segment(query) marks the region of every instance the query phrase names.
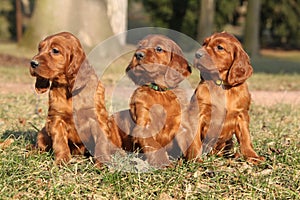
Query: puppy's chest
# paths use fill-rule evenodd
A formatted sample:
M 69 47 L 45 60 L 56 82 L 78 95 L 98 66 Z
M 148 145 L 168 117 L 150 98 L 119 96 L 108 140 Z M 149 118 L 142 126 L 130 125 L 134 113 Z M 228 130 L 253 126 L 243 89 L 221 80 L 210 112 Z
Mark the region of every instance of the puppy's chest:
M 66 91 L 61 91 L 53 90 L 55 91 L 50 91 L 49 96 L 49 108 L 48 115 L 57 115 L 64 116 L 69 118 L 72 114 L 72 97 L 68 98 L 68 96 L 66 93 Z
M 199 108 L 205 108 L 205 110 L 211 110 L 212 108 L 217 109 L 225 109 L 228 116 L 229 115 L 233 113 L 242 111 L 247 110 L 249 109 L 250 101 L 250 95 L 248 91 L 243 88 L 233 88 L 226 90 L 225 90 L 220 87 L 209 87 L 208 85 L 204 84 L 200 84 L 197 89 L 197 90 L 192 99 L 192 104 L 198 103 Z
M 172 114 L 173 115 L 180 115 L 181 109 L 181 107 L 179 99 L 171 90 L 167 91 L 156 91 L 150 88 L 145 87 L 141 87 L 136 90 L 133 94 L 131 98 L 131 104 L 130 102 L 131 107 L 135 107 L 138 109 L 142 107 L 145 108 L 150 111 L 151 110 L 164 110 L 168 115 Z
M 226 90 L 225 97 L 226 107 L 227 111 L 235 111 L 237 112 L 249 110 L 249 109 L 251 98 L 250 94 L 248 90 L 242 87 L 236 87 L 238 88 L 233 88 L 227 91 Z

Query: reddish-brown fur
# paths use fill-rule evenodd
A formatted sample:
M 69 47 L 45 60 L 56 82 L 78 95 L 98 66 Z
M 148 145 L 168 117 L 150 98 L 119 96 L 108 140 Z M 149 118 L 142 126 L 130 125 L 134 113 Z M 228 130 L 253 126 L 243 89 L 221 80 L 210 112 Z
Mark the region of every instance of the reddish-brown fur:
M 212 153 L 222 154 L 227 153 L 233 146 L 233 135 L 235 135 L 240 146 L 240 153 L 249 161 L 256 163 L 265 159 L 260 156 L 253 150 L 253 146 L 250 138 L 249 127 L 250 118 L 248 113 L 251 99 L 248 89 L 246 81 L 252 74 L 253 70 L 248 56 L 237 39 L 230 34 L 224 32 L 214 34 L 204 40 L 203 46 L 197 51 L 194 63 L 195 67 L 200 70 L 201 80 L 191 100 L 190 111 L 190 115 L 195 117 L 198 122 L 197 138 L 193 145 L 200 149 L 202 148 L 206 152 L 210 151 L 209 146 L 213 148 Z M 199 108 L 199 113 L 194 113 L 195 108 Z
M 39 149 L 46 151 L 53 149 L 56 163 L 67 162 L 71 159 L 71 153 L 78 154 L 83 154 L 86 150 L 85 145 L 89 145 L 90 151 L 95 152 L 95 156 L 108 155 L 105 142 L 103 143 L 101 131 L 117 146 L 121 146 L 121 141 L 118 135 L 114 131 L 110 131 L 108 124 L 108 115 L 105 107 L 104 96 L 104 88 L 99 80 L 98 82 L 96 75 L 86 59 L 86 56 L 78 39 L 69 32 L 64 32 L 49 36 L 39 43 L 39 53 L 32 58 L 30 70 L 31 75 L 36 77 L 35 89 L 38 94 L 46 92 L 49 88 L 49 105 L 48 114 L 45 127 L 38 133 L 37 140 L 37 145 Z M 84 84 L 82 88 L 73 88 L 80 66 L 86 76 L 82 77 L 80 81 Z M 77 112 L 81 114 L 79 121 L 81 126 L 80 129 L 85 132 L 79 135 L 76 129 L 73 116 L 73 112 Z M 76 104 L 77 107 L 73 109 L 72 106 L 74 95 L 78 95 L 85 100 Z M 90 96 L 84 96 L 84 91 L 91 94 L 94 94 L 94 98 Z M 86 104 L 91 101 L 90 105 Z
M 169 156 L 174 149 L 174 140 L 187 158 L 193 158 L 186 153 L 189 143 L 188 138 L 191 138 L 191 133 L 186 114 L 186 109 L 188 105 L 185 92 L 182 89 L 178 88 L 178 84 L 191 74 L 191 69 L 183 55 L 182 51 L 176 43 L 167 37 L 159 35 L 149 35 L 139 42 L 139 45 L 126 71 L 129 77 L 139 86 L 134 92 L 131 97 L 130 104 L 130 113 L 133 120 L 136 125 L 132 128 L 131 135 L 133 138 L 135 145 L 139 146 L 146 156 L 147 160 L 151 165 L 158 166 L 166 166 L 170 164 Z M 154 88 L 150 84 L 155 84 Z

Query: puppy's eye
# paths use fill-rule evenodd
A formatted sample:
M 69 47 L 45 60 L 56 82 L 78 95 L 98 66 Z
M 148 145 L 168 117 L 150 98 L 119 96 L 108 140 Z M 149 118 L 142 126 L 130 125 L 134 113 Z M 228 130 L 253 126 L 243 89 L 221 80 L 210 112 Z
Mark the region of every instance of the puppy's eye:
M 53 48 L 52 51 L 52 53 L 56 54 L 60 53 L 58 49 L 57 48 Z
M 155 48 L 156 52 L 163 52 L 163 49 L 159 46 L 158 46 Z
M 220 45 L 218 45 L 217 48 L 219 50 L 224 50 L 224 48 Z

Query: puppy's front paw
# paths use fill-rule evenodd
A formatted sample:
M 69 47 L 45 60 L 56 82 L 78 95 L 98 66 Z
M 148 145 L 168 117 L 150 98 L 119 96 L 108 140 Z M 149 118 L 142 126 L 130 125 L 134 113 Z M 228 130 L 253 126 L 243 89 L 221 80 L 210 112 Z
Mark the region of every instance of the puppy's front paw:
M 265 161 L 265 158 L 262 156 L 259 156 L 255 157 L 248 157 L 246 160 L 246 161 L 251 163 L 255 165 L 257 165 Z
M 60 154 L 55 157 L 55 163 L 58 165 L 67 164 L 71 159 L 71 154 L 67 153 L 62 153 L 64 154 Z

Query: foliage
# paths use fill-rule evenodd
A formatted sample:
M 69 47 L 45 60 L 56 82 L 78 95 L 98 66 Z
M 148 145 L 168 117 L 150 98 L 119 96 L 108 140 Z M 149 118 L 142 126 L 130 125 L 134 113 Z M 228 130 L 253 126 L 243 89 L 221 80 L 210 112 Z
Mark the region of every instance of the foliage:
M 178 1 L 186 3 L 185 7 L 177 3 L 177 1 L 169 0 L 155 1 L 157 0 L 144 0 L 143 2 L 146 9 L 149 13 L 152 19 L 152 22 L 154 26 L 164 27 L 179 31 L 188 35 L 196 39 L 197 33 L 197 27 L 199 15 L 200 7 L 200 1 L 191 0 L 183 1 Z M 215 25 L 217 30 L 222 30 L 225 24 L 230 24 L 237 25 L 237 7 L 241 1 L 237 0 L 231 1 L 229 0 L 216 1 L 216 8 Z M 173 21 L 177 21 L 177 23 L 169 23 Z M 176 12 L 177 10 L 181 10 L 181 12 Z M 179 24 L 182 23 L 182 25 Z
M 10 39 L 15 40 L 17 36 L 16 35 L 16 0 L 1 0 L 0 9 L 0 39 Z M 25 21 L 27 21 L 26 17 L 27 18 L 30 17 L 32 11 L 34 7 L 35 1 L 36 0 L 28 0 L 26 6 L 23 2 L 22 4 L 23 22 L 23 29 L 26 25 Z
M 237 8 L 240 4 L 240 0 L 222 0 L 216 2 L 215 22 L 215 24 L 218 31 L 222 30 L 222 29 L 226 23 L 227 24 L 238 25 L 238 20 L 237 22 L 238 16 Z
M 9 0 L 5 0 L 1 2 L 0 7 L 0 38 L 7 39 L 9 39 L 12 35 L 11 31 L 13 26 L 15 25 L 13 14 L 14 12 L 14 5 L 13 1 Z
M 299 48 L 300 46 L 300 0 L 280 0 L 276 1 L 268 0 L 262 0 L 261 15 L 261 22 L 260 24 L 261 28 L 261 32 L 264 37 L 268 36 L 269 40 L 263 41 L 263 44 L 268 45 L 286 47 L 295 48 L 295 47 Z
M 281 47 L 300 48 L 300 0 L 282 0 L 278 1 L 266 0 L 262 0 L 261 9 L 260 32 L 262 46 L 272 46 Z M 144 0 L 143 2 L 146 9 L 150 15 L 154 26 L 164 27 L 180 31 L 196 39 L 197 31 L 197 27 L 199 15 L 200 5 L 199 1 L 191 0 L 183 1 L 181 2 L 186 2 L 186 7 L 181 5 L 172 0 L 164 0 L 160 1 L 150 0 Z M 239 20 L 239 18 L 246 13 L 239 12 L 238 7 L 247 2 L 246 0 L 241 1 L 239 0 L 216 0 L 215 25 L 215 31 L 222 31 L 226 25 L 238 26 L 243 27 L 244 22 Z M 178 6 L 183 12 L 174 12 Z M 172 21 L 176 21 L 175 26 L 170 23 Z
M 159 1 L 153 0 L 143 0 L 145 8 L 150 15 L 151 16 L 153 25 L 155 26 L 168 28 L 182 32 L 190 36 L 195 36 L 196 34 L 197 15 L 198 9 L 198 1 L 193 1 L 171 0 L 163 0 Z
M 188 1 L 188 5 L 185 16 L 184 17 L 181 32 L 184 33 L 189 36 L 193 38 L 196 38 L 197 32 L 198 17 L 199 15 L 198 7 L 200 6 L 198 1 Z
M 261 0 L 261 10 L 260 29 L 261 47 L 268 47 L 293 48 L 300 48 L 300 0 L 280 0 L 276 1 L 270 0 Z M 197 27 L 201 0 L 162 0 L 158 1 L 154 0 L 142 0 L 144 6 L 151 19 L 150 26 L 155 26 L 168 28 L 182 32 L 194 38 L 197 36 Z M 224 26 L 229 25 L 242 27 L 244 22 L 239 20 L 240 16 L 245 14 L 239 12 L 238 8 L 248 0 L 215 0 L 216 5 L 215 20 L 215 30 L 220 31 L 224 30 Z M 0 39 L 14 39 L 16 34 L 15 25 L 15 1 L 11 0 L 2 0 L 0 6 Z M 36 0 L 30 0 L 31 11 Z M 129 7 L 131 2 L 137 2 L 137 0 L 129 0 Z M 146 23 L 139 23 L 144 25 Z M 130 13 L 131 9 L 128 10 Z

